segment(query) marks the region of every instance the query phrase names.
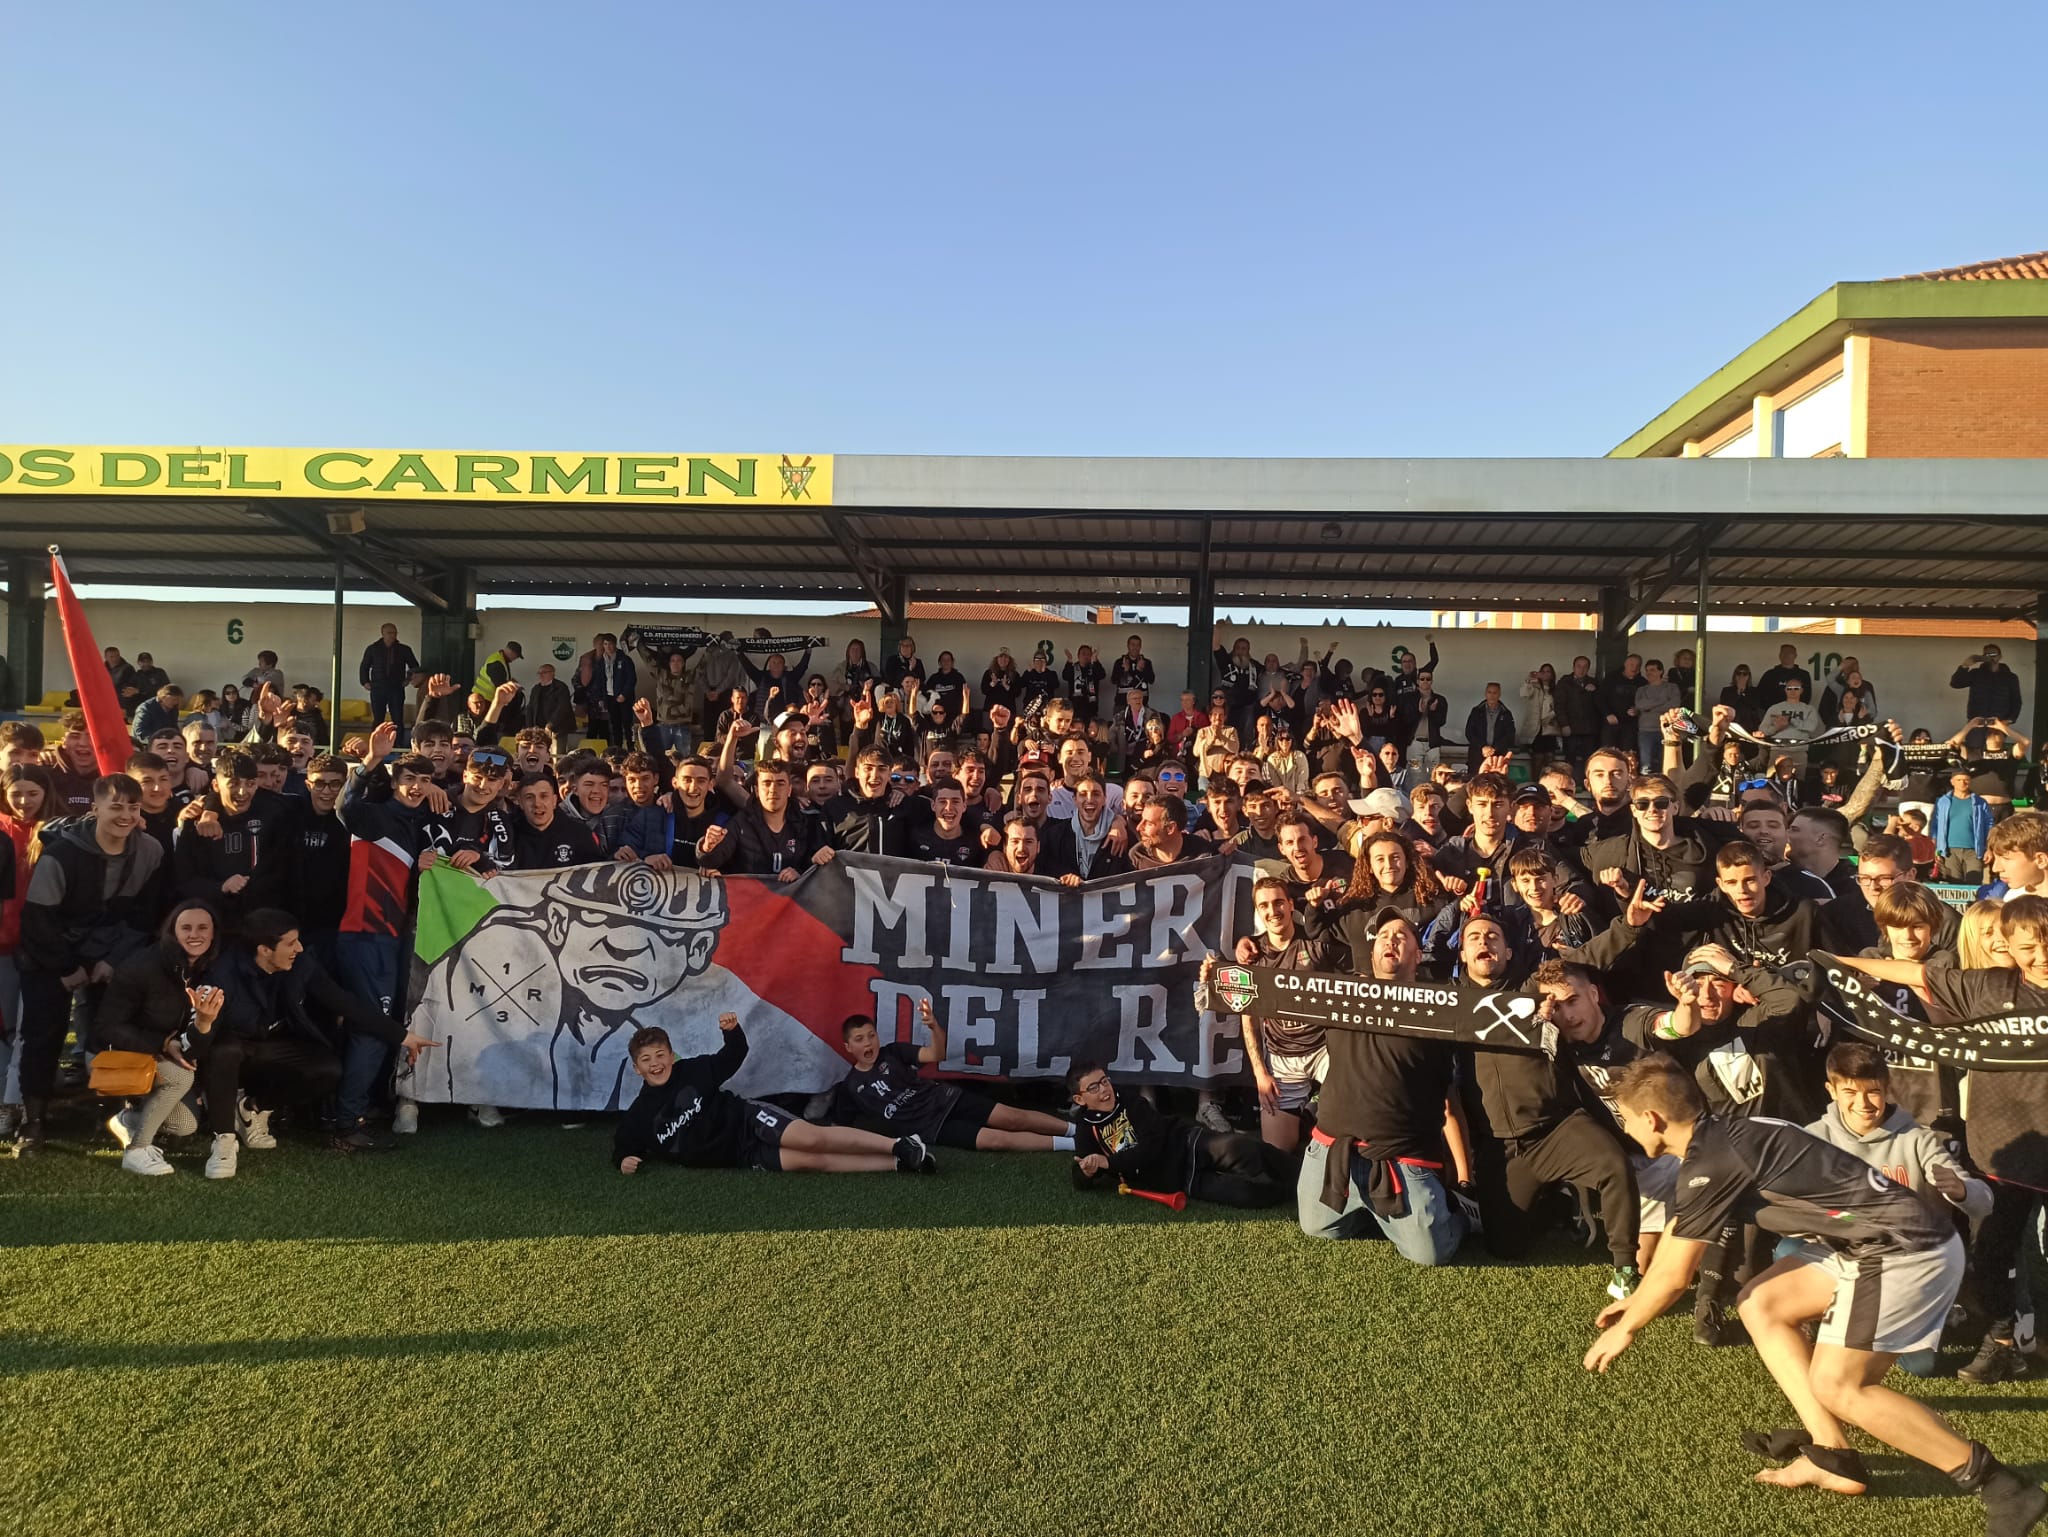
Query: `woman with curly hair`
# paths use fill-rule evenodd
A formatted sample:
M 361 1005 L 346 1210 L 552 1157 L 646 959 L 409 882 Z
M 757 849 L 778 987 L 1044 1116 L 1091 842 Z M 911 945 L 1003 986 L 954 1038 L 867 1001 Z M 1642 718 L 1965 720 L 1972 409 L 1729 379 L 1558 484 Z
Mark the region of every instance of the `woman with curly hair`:
M 1374 915 L 1385 906 L 1397 909 L 1420 932 L 1453 900 L 1438 880 L 1427 856 L 1422 855 L 1407 838 L 1388 829 L 1365 836 L 1354 849 L 1355 860 L 1350 884 L 1332 906 L 1308 904 L 1302 927 L 1312 940 L 1340 936 L 1351 946 L 1354 959 L 1370 954 L 1370 940 L 1366 931 Z

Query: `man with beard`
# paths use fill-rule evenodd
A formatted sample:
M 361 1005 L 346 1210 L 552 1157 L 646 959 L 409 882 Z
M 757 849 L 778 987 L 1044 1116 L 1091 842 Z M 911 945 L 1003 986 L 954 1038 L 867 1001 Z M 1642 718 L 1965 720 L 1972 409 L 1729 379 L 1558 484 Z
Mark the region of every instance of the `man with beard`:
M 1594 1196 L 1614 1265 L 1607 1290 L 1614 1298 L 1626 1298 L 1637 1284 L 1638 1194 L 1619 1140 L 1585 1112 L 1571 1068 L 1551 1055 L 1519 1051 L 1473 1049 L 1466 1054 L 1466 1121 L 1472 1129 L 1473 1162 L 1486 1246 L 1497 1259 L 1518 1260 L 1526 1255 L 1536 1234 L 1535 1209 L 1543 1192 L 1567 1181 L 1583 1196 Z M 1458 934 L 1459 971 L 1464 981 L 1499 992 L 1517 985 L 1516 966 L 1505 925 L 1489 913 L 1467 916 Z
M 1560 836 L 1569 845 L 1582 845 L 1598 840 L 1626 836 L 1633 827 L 1629 797 L 1633 777 L 1626 758 L 1618 749 L 1601 748 L 1590 755 L 1584 769 L 1586 791 L 1592 803 L 1592 813 L 1574 819 Z
M 1335 1028 L 1326 1034 L 1329 1064 L 1319 1104 L 1319 1122 L 1305 1151 L 1296 1193 L 1300 1228 L 1311 1238 L 1360 1238 L 1367 1223 L 1375 1224 L 1405 1259 L 1426 1267 L 1450 1263 L 1468 1228 L 1467 1216 L 1445 1187 L 1444 1171 L 1450 1158 L 1444 1128 L 1453 1117 L 1454 1055 L 1447 1046 L 1415 1037 Z M 1368 931 L 1370 976 L 1383 982 L 1414 985 L 1423 954 L 1413 925 L 1396 908 L 1381 908 Z

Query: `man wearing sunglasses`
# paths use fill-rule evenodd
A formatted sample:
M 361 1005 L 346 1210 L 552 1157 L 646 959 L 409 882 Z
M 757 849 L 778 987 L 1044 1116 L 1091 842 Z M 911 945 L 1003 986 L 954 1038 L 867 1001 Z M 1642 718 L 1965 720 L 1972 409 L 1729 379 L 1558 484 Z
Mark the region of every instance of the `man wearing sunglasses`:
M 209 825 L 203 828 L 198 821 L 180 823 L 174 839 L 175 880 L 178 896 L 210 902 L 230 923 L 259 908 L 278 906 L 288 896 L 291 855 L 291 827 L 297 811 L 284 796 L 258 788 L 257 765 L 251 752 L 233 747 L 216 755 L 212 788 L 202 801 Z
M 513 776 L 510 756 L 497 746 L 476 748 L 463 769 L 458 792 L 446 812 L 431 817 L 426 826 L 427 845 L 433 857 L 446 858 L 454 868 L 474 870 L 484 876 L 513 866 L 516 843 L 513 817 L 501 803 Z M 433 862 L 423 854 L 421 867 Z
M 1642 884 L 1648 900 L 1686 901 L 1705 894 L 1712 886 L 1715 853 L 1735 835 L 1725 822 L 1696 820 L 1681 815 L 1682 803 L 1674 783 L 1659 773 L 1634 779 L 1630 792 L 1631 827 L 1621 835 L 1588 842 L 1584 862 L 1604 892 L 1607 917 L 1616 916 Z

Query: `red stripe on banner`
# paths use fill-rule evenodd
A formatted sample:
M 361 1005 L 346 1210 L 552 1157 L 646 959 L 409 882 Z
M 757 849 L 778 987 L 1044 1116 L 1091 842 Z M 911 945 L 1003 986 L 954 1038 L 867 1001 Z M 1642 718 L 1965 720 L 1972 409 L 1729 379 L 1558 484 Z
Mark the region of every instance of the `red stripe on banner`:
M 102 654 L 69 581 L 63 561 L 52 546 L 52 583 L 68 659 L 101 775 L 123 774 L 134 751 L 127 724 Z
M 797 1020 L 835 1051 L 843 1053 L 841 1024 L 849 1015 L 874 1013 L 874 996 L 869 984 L 883 974 L 873 967 L 847 964 L 839 959 L 846 940 L 791 896 L 791 888 L 765 879 L 742 877 L 725 880 L 728 916 L 712 960 L 738 977 L 757 996 Z

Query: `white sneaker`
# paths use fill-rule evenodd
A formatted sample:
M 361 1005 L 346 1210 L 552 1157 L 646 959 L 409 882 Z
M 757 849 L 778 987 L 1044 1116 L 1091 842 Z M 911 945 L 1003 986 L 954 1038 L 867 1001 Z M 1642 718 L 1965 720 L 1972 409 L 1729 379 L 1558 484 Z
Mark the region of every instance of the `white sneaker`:
M 507 1118 L 497 1107 L 488 1105 L 470 1106 L 469 1118 L 483 1128 L 496 1128 L 505 1124 Z
M 165 1156 L 154 1145 L 129 1147 L 121 1157 L 121 1167 L 125 1171 L 144 1176 L 167 1176 L 176 1172 Z
M 209 1179 L 228 1179 L 236 1176 L 240 1141 L 234 1134 L 217 1134 L 212 1139 L 212 1147 L 204 1166 L 205 1177 Z
M 242 1145 L 252 1150 L 266 1151 L 275 1149 L 279 1145 L 269 1129 L 271 1112 L 267 1110 L 250 1110 L 242 1125 L 240 1136 Z
M 392 1132 L 397 1135 L 412 1135 L 417 1133 L 419 1124 L 419 1114 L 417 1102 L 409 1100 L 401 1100 L 397 1103 L 392 1122 Z
M 139 1128 L 139 1113 L 132 1108 L 126 1108 L 109 1118 L 104 1125 L 125 1153 L 131 1146 Z
M 177 1137 L 190 1136 L 198 1130 L 198 1120 L 190 1106 L 181 1100 L 171 1111 L 160 1127 L 161 1134 Z
M 1195 1118 L 1198 1124 L 1212 1132 L 1227 1133 L 1232 1132 L 1234 1128 L 1218 1102 L 1211 1100 L 1199 1104 Z

